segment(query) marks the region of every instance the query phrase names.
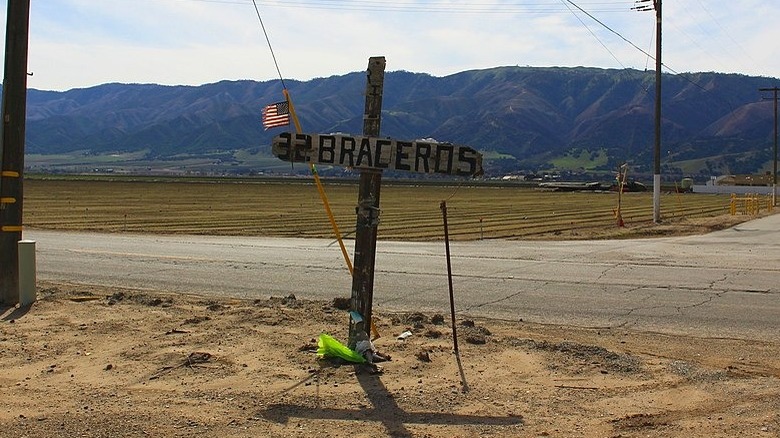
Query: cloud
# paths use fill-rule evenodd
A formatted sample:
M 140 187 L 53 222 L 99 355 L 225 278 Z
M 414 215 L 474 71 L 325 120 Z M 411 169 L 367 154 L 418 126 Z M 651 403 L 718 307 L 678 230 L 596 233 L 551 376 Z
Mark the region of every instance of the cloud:
M 472 0 L 344 2 L 289 2 L 264 0 L 257 3 L 284 77 L 302 80 L 364 70 L 369 56 L 384 55 L 388 60 L 388 69 L 424 72 L 440 76 L 470 69 L 488 68 L 500 65 L 573 66 L 653 68 L 652 60 L 617 35 L 570 5 L 576 16 L 560 1 L 521 2 Z M 194 85 L 228 79 L 274 80 L 278 75 L 251 0 L 47 0 L 32 2 L 30 53 L 30 87 L 58 90 L 110 82 L 143 82 Z M 778 49 L 772 44 L 780 35 L 770 18 L 780 12 L 780 5 L 767 1 L 720 2 L 716 5 L 700 0 L 664 3 L 664 62 L 676 71 L 722 71 L 777 77 L 780 68 Z M 615 31 L 649 53 L 653 53 L 654 13 L 630 11 L 631 1 L 608 4 L 602 1 L 582 0 L 576 3 Z

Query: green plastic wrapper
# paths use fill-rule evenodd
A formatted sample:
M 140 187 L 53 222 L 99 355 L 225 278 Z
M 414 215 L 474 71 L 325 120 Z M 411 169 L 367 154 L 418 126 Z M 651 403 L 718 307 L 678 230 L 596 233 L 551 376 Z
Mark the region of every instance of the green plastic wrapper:
M 341 343 L 339 341 L 324 333 L 319 335 L 317 355 L 324 357 L 338 357 L 350 362 L 363 363 L 366 361 L 364 357 Z

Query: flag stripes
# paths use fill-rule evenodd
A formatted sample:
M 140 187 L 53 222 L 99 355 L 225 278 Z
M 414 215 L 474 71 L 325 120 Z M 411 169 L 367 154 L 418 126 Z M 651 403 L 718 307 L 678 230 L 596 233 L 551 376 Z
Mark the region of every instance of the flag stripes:
M 283 101 L 281 102 L 274 103 L 265 107 L 262 114 L 262 122 L 265 130 L 272 128 L 289 125 L 290 118 L 288 102 Z

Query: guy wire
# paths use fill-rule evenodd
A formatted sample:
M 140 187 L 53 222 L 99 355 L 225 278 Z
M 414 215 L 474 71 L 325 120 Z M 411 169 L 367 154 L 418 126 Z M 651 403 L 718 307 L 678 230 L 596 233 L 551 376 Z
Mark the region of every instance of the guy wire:
M 286 89 L 286 85 L 280 70 L 277 60 L 264 24 L 258 7 L 256 1 L 257 0 L 252 0 L 256 13 L 260 23 L 261 27 L 269 48 L 273 61 L 281 82 L 283 89 L 287 90 Z
M 470 178 L 474 178 L 478 174 L 474 174 L 468 179 L 463 177 L 451 194 L 443 201 L 445 202 L 451 200 L 468 180 L 470 180 Z

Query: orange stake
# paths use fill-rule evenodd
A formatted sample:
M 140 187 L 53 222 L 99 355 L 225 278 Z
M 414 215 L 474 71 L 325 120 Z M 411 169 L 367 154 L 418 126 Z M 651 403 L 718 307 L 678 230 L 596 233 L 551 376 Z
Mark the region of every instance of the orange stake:
M 312 173 L 320 196 L 332 227 L 342 252 L 342 253 L 351 277 L 353 274 L 353 267 L 347 251 L 343 242 L 342 236 L 340 232 L 331 209 L 327 196 L 314 164 L 310 162 L 309 167 Z M 289 106 L 289 111 L 293 121 L 297 133 L 301 134 L 302 130 L 290 96 L 286 87 L 283 91 L 284 95 Z

